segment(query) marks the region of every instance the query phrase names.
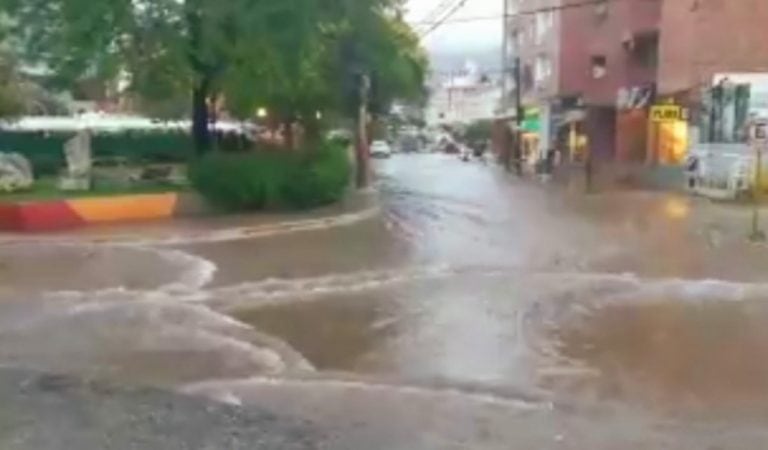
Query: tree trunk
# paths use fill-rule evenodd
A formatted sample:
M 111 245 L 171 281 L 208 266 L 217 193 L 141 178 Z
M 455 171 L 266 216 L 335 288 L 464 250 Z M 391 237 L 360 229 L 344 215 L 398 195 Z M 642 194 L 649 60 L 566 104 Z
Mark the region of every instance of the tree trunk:
M 290 118 L 284 120 L 283 125 L 283 134 L 285 147 L 290 150 L 295 150 L 295 139 L 293 126 L 293 122 Z
M 369 169 L 370 144 L 368 136 L 368 97 L 370 85 L 368 76 L 362 76 L 360 84 L 360 95 L 358 103 L 358 110 L 356 128 L 356 153 L 356 184 L 359 189 L 368 188 L 370 174 Z
M 198 156 L 205 154 L 211 149 L 211 135 L 209 125 L 209 114 L 208 99 L 210 87 L 210 81 L 207 77 L 202 79 L 198 85 L 193 89 L 193 105 L 192 132 L 195 149 Z
M 304 126 L 305 132 L 305 145 L 310 151 L 320 147 L 322 140 L 320 123 L 316 120 L 310 119 L 305 122 Z

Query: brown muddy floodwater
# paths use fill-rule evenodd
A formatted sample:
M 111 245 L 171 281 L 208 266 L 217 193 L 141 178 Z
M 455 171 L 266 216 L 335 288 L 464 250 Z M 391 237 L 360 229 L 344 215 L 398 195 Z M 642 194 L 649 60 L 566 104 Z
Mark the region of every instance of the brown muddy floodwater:
M 744 241 L 748 212 L 667 194 L 626 192 L 587 196 L 513 178 L 493 166 L 436 155 L 400 155 L 378 163 L 377 206 L 344 205 L 304 217 L 230 218 L 160 224 L 140 224 L 63 234 L 20 237 L 0 234 L 0 365 L 102 377 L 117 381 L 175 388 L 310 421 L 330 431 L 339 448 L 388 450 L 549 448 L 596 449 L 760 449 L 768 439 L 768 353 L 768 250 Z
M 595 375 L 583 388 L 592 387 L 602 396 L 616 398 L 673 413 L 687 411 L 702 415 L 743 414 L 759 414 L 768 418 L 768 350 L 768 304 L 763 300 L 747 302 L 714 302 L 696 303 L 659 300 L 637 305 L 611 305 L 591 312 L 576 322 L 553 331 L 559 342 L 558 349 L 562 356 L 595 371 Z

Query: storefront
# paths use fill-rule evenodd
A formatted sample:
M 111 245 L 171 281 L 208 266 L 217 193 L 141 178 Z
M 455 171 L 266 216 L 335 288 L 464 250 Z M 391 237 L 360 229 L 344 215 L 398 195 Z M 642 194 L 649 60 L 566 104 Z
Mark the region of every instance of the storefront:
M 651 106 L 649 117 L 649 143 L 646 162 L 652 165 L 680 165 L 684 163 L 687 156 L 689 147 L 688 116 L 686 109 L 679 105 L 671 103 L 662 103 Z
M 540 149 L 541 145 L 541 122 L 540 109 L 537 107 L 526 107 L 524 110 L 524 116 L 521 125 L 522 149 L 522 159 L 527 165 L 532 166 L 540 159 L 541 155 Z
M 588 144 L 588 140 L 585 132 L 584 121 L 586 115 L 584 109 L 569 109 L 557 116 L 554 126 L 555 130 L 555 138 L 554 147 L 561 152 L 561 160 L 565 162 L 582 162 L 586 159 Z

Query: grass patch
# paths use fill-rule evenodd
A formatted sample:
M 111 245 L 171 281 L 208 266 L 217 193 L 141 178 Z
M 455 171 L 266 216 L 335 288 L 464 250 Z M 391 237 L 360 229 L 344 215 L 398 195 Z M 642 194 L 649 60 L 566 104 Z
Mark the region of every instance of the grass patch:
M 58 187 L 58 179 L 54 177 L 44 177 L 36 181 L 30 190 L 5 194 L 0 194 L 0 202 L 28 202 L 67 199 L 71 198 L 104 197 L 127 195 L 154 194 L 172 192 L 179 192 L 187 190 L 188 186 L 166 183 L 142 183 L 128 187 L 120 186 L 96 185 L 93 189 L 86 191 L 61 191 Z

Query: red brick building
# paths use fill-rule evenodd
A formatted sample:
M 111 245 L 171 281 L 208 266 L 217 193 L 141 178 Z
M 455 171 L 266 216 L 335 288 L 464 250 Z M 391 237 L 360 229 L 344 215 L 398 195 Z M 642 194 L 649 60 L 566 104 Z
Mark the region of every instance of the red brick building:
M 507 52 L 504 72 L 510 73 L 516 57 L 521 69 L 521 84 L 519 88 L 526 113 L 526 123 L 535 124 L 536 134 L 525 128 L 524 137 L 535 140 L 539 155 L 552 146 L 568 152 L 573 160 L 583 159 L 589 149 L 591 155 L 602 159 L 627 158 L 634 152 L 639 160 L 644 154 L 647 107 L 654 91 L 657 63 L 658 34 L 662 0 L 608 0 L 592 3 L 581 0 L 506 0 L 511 19 L 507 23 Z M 637 137 L 642 141 L 634 145 L 627 136 Z M 513 97 L 511 92 L 506 95 L 507 101 Z
M 595 158 L 643 163 L 680 164 L 689 145 L 688 124 L 683 119 L 673 123 L 649 123 L 649 108 L 657 103 L 676 102 L 687 108 L 692 122 L 696 118 L 701 88 L 710 84 L 716 73 L 768 72 L 768 0 L 607 0 L 593 3 L 580 0 L 507 0 L 512 18 L 507 28 L 511 51 L 507 58 L 519 57 L 523 68 L 521 88 L 524 106 L 532 105 L 549 114 L 541 116 L 540 148 L 552 145 L 569 150 L 576 159 L 588 149 Z M 537 72 L 537 66 L 552 69 Z
M 573 135 L 580 133 L 586 137 L 587 145 L 594 158 L 605 159 L 639 160 L 645 157 L 647 121 L 647 109 L 652 101 L 657 72 L 657 56 L 662 0 L 629 0 L 600 2 L 584 6 L 584 2 L 577 0 L 564 0 L 561 5 L 561 24 L 560 28 L 561 50 L 559 56 L 560 75 L 559 92 L 565 116 L 570 110 L 582 110 L 581 116 L 571 113 L 570 120 L 565 120 L 560 129 L 560 141 L 573 143 Z
M 656 53 L 662 0 L 636 0 L 608 1 L 594 5 L 568 8 L 568 4 L 585 4 L 578 0 L 568 0 L 563 3 L 561 30 L 561 41 L 560 64 L 562 68 L 559 91 L 563 95 L 580 94 L 587 105 L 615 106 L 620 88 L 654 83 L 656 77 Z
M 710 83 L 714 74 L 728 72 L 768 72 L 768 0 L 665 0 L 662 7 L 659 77 L 659 94 L 666 95 L 684 93 Z
M 673 102 L 679 104 L 687 110 L 690 123 L 684 121 L 660 124 L 651 128 L 651 138 L 652 145 L 649 149 L 649 161 L 663 163 L 678 163 L 691 147 L 698 144 L 697 133 L 688 135 L 690 129 L 698 130 L 698 121 L 701 111 L 701 94 L 704 88 L 711 87 L 715 74 L 768 72 L 768 0 L 664 0 L 662 8 L 661 28 L 659 48 L 658 102 Z

